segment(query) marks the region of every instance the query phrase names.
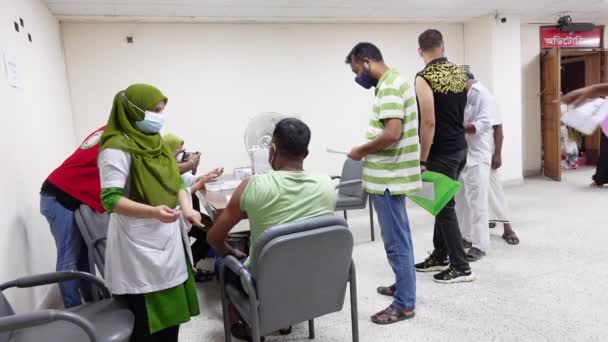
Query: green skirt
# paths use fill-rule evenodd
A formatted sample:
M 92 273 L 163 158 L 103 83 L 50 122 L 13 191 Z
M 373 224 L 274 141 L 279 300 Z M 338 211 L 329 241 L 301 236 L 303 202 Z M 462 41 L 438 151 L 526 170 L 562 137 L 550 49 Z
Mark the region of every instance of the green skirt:
M 193 273 L 189 261 L 187 260 L 188 279 L 185 282 L 175 287 L 151 293 L 147 293 L 144 295 L 147 311 L 150 331 L 150 335 L 160 331 L 189 321 L 191 317 L 197 316 L 200 312 Z

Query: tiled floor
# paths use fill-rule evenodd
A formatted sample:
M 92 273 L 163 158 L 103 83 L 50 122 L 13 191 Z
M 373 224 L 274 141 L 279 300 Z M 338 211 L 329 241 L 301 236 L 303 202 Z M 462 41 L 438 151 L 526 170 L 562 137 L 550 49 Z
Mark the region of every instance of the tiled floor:
M 508 246 L 500 237 L 502 226 L 492 230 L 491 249 L 486 257 L 472 266 L 479 279 L 471 284 L 443 285 L 433 283 L 430 274 L 418 274 L 417 315 L 415 319 L 387 326 L 377 326 L 370 322 L 370 315 L 390 304 L 390 299 L 376 295 L 375 286 L 390 284 L 393 278 L 385 257 L 381 241 L 370 242 L 367 211 L 353 212 L 348 219 L 357 241 L 353 255 L 357 266 L 360 337 L 360 341 L 551 341 L 607 341 L 608 328 L 608 261 L 608 189 L 593 189 L 588 186 L 592 169 L 567 172 L 562 183 L 558 183 L 539 178 L 526 179 L 524 186 L 506 189 L 511 209 L 513 222 L 521 241 L 520 246 Z M 216 342 L 223 341 L 219 292 L 216 283 L 209 283 L 199 287 L 202 314 L 182 327 L 180 342 Z M 347 296 L 345 310 L 316 320 L 317 341 L 350 341 L 350 316 Z M 423 259 L 432 248 L 432 217 L 413 205 L 408 206 L 417 260 Z M 307 325 L 295 325 L 293 335 L 285 337 L 269 337 L 266 341 L 307 341 Z

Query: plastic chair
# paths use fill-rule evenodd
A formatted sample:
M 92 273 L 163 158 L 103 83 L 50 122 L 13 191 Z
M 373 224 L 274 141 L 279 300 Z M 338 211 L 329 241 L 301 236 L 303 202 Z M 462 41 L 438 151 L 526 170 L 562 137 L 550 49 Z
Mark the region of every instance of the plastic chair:
M 373 206 L 371 198 L 366 192 L 362 185 L 363 166 L 361 161 L 355 161 L 349 158 L 344 163 L 341 176 L 332 176 L 332 179 L 340 179 L 340 184 L 338 184 L 338 193 L 336 203 L 336 211 L 343 211 L 345 220 L 347 220 L 347 211 L 352 210 L 365 209 L 369 202 L 370 229 L 371 231 L 371 240 L 375 241 Z
M 229 304 L 233 304 L 244 320 L 251 328 L 253 342 L 259 342 L 261 337 L 275 331 L 297 323 L 309 321 L 309 338 L 314 339 L 314 318 L 342 310 L 344 302 L 347 283 L 350 283 L 352 334 L 353 341 L 358 342 L 357 299 L 355 266 L 352 260 L 353 238 L 345 220 L 332 215 L 313 218 L 273 227 L 265 231 L 257 241 L 250 256 L 252 260 L 249 270 L 235 258 L 230 256 L 225 259 L 220 270 L 225 333 L 225 341 L 230 342 L 231 338 L 229 315 Z M 226 272 L 233 272 L 239 276 L 246 292 L 225 282 Z
M 125 342 L 129 340 L 132 333 L 134 320 L 133 314 L 124 305 L 113 298 L 102 280 L 88 273 L 72 271 L 36 275 L 20 278 L 0 285 L 0 342 L 29 342 L 33 341 L 54 342 L 83 342 L 87 341 L 96 342 Z M 51 284 L 74 279 L 88 281 L 95 285 L 103 295 L 104 299 L 65 310 L 42 310 L 17 315 L 2 292 L 10 288 L 27 288 Z

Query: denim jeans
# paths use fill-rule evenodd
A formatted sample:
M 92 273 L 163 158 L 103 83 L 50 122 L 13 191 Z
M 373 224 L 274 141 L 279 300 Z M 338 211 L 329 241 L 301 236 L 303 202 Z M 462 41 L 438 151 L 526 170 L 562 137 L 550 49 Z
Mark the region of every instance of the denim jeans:
M 465 253 L 460 229 L 455 208 L 455 200 L 451 199 L 446 205 L 436 216 L 435 220 L 433 242 L 434 246 L 433 257 L 438 260 L 445 260 L 449 258 L 450 266 L 460 271 L 465 271 L 470 269 Z M 450 155 L 430 155 L 427 164 L 427 170 L 440 173 L 449 177 L 454 180 L 458 180 L 460 174 L 466 164 L 467 152 L 467 148 L 461 151 Z
M 55 197 L 41 194 L 40 209 L 42 215 L 46 217 L 56 244 L 57 254 L 56 271 L 72 271 L 76 270 L 86 272 L 90 272 L 88 256 L 86 246 L 76 224 L 73 211 L 67 209 L 58 202 Z M 85 301 L 90 301 L 92 297 L 90 284 L 76 280 L 63 282 L 59 284 L 65 307 L 67 308 L 80 305 L 82 304 L 81 293 Z
M 383 195 L 372 195 L 372 199 L 378 218 L 381 229 L 381 233 L 385 249 L 389 263 L 395 274 L 396 281 L 395 282 L 396 290 L 393 305 L 403 310 L 411 310 L 415 309 L 416 297 L 416 277 L 415 272 L 413 246 L 408 218 L 406 210 L 405 196 L 401 195 L 391 195 L 388 189 Z

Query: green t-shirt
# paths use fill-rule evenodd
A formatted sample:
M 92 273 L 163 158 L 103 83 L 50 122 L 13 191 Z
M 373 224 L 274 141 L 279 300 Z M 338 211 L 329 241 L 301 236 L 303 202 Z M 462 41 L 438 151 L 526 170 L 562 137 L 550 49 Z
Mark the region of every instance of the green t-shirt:
M 254 175 L 249 182 L 241 197 L 240 204 L 240 209 L 248 215 L 251 231 L 250 251 L 252 251 L 257 240 L 265 230 L 275 225 L 292 222 L 304 219 L 333 213 L 335 209 L 336 194 L 333 182 L 327 175 L 317 174 L 304 171 L 297 172 L 289 171 L 273 171 L 266 174 Z M 250 265 L 250 259 L 248 259 L 246 265 Z
M 389 69 L 381 77 L 376 88 L 372 116 L 366 136 L 368 140 L 373 140 L 385 130 L 383 120 L 392 119 L 400 119 L 402 123 L 402 133 L 399 141 L 383 150 L 369 154 L 365 159 L 363 165 L 363 182 L 368 193 L 383 195 L 388 188 L 392 195 L 402 195 L 417 191 L 421 188 L 420 157 L 420 150 L 418 130 L 418 118 L 415 99 L 413 91 L 396 69 Z

